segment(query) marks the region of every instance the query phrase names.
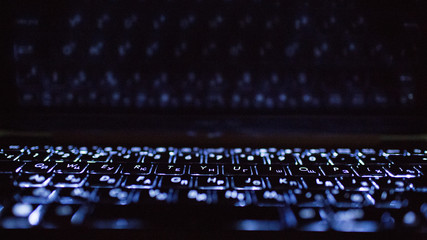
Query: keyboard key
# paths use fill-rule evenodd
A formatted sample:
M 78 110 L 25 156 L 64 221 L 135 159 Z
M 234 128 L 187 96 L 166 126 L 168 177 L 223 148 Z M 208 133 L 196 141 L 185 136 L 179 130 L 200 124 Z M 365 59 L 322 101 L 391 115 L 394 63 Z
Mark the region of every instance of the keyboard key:
M 141 161 L 143 163 L 169 163 L 171 158 L 171 156 L 169 152 L 163 152 L 161 153 L 151 154 L 151 153 L 144 156 L 143 157 Z
M 224 165 L 223 167 L 224 175 L 231 176 L 248 176 L 252 175 L 252 167 L 247 165 Z
M 216 191 L 217 195 L 217 202 L 219 205 L 238 206 L 243 207 L 241 206 L 246 206 L 250 204 L 252 200 L 249 192 L 240 190 L 226 190 L 224 191 Z
M 411 178 L 419 176 L 421 174 L 412 166 L 398 166 L 394 165 L 392 166 L 388 166 L 384 167 L 384 168 L 388 174 L 392 177 L 401 178 Z
M 239 164 L 264 164 L 264 159 L 263 157 L 258 155 L 244 154 L 238 154 L 237 157 Z
M 63 188 L 59 190 L 58 196 L 56 201 L 62 204 L 82 204 L 87 203 L 95 197 L 95 193 L 96 189 L 84 188 Z
M 57 163 L 47 162 L 28 162 L 21 168 L 22 172 L 27 173 L 48 173 L 53 169 L 56 164 Z
M 219 154 L 209 153 L 207 157 L 207 163 L 210 164 L 232 164 L 233 162 L 231 156 L 227 154 Z
M 195 165 L 189 165 L 190 169 L 189 171 L 191 175 L 198 176 L 212 176 L 217 175 L 219 174 L 219 170 L 218 165 L 199 165 L 193 164 Z
M 297 160 L 296 156 L 292 154 L 278 155 L 270 154 L 269 157 L 271 164 L 291 165 L 295 165 L 297 161 Z
M 85 172 L 86 169 L 88 165 L 87 163 L 59 163 L 55 166 L 54 171 L 55 173 L 62 174 L 79 174 Z
M 91 163 L 97 163 L 106 162 L 109 156 L 105 154 L 82 154 L 77 161 Z
M 287 174 L 283 166 L 279 165 L 258 165 L 253 168 L 256 168 L 258 175 L 263 176 L 286 176 Z
M 180 164 L 170 165 L 163 164 L 159 164 L 156 169 L 155 172 L 157 175 L 183 175 L 185 172 L 185 165 Z
M 212 192 L 208 190 L 199 190 L 193 189 L 191 190 L 178 190 L 178 198 L 176 202 L 180 204 L 193 206 L 194 205 L 205 205 L 212 204 L 213 201 Z
M 71 225 L 80 225 L 88 212 L 88 207 L 77 204 L 52 204 L 48 206 L 41 225 L 44 228 L 53 229 L 55 228 L 68 227 Z
M 366 165 L 386 165 L 392 163 L 383 156 L 373 155 L 366 155 L 368 156 L 361 157 L 361 161 Z
M 371 180 L 375 185 L 376 188 L 380 190 L 389 190 L 402 191 L 407 190 L 408 186 L 409 187 L 407 182 L 403 179 L 395 178 L 372 178 Z
M 320 175 L 320 171 L 318 167 L 316 166 L 288 166 L 290 172 L 290 176 L 318 176 Z
M 200 153 L 182 154 L 181 153 L 176 156 L 175 162 L 180 164 L 189 163 L 198 163 L 200 164 L 203 159 L 202 160 L 202 155 L 198 154 Z
M 125 175 L 147 175 L 151 173 L 151 167 L 153 167 L 149 164 L 139 164 L 123 163 L 122 166 L 123 166 L 122 173 Z
M 104 174 L 106 175 L 100 174 L 98 175 L 89 175 L 89 177 L 88 177 L 85 185 L 88 187 L 93 187 L 108 188 L 112 188 L 117 187 L 121 179 L 121 177 L 120 175 Z
M 324 208 L 312 207 L 292 207 L 293 212 L 296 220 L 297 225 L 295 226 L 298 230 L 302 231 L 319 232 L 323 232 L 329 230 L 328 215 Z
M 84 183 L 86 179 L 87 175 L 85 174 L 56 174 L 58 175 L 54 175 L 51 181 L 51 185 L 57 187 L 62 188 L 66 187 L 65 188 L 71 187 L 73 188 L 77 187 L 81 187 Z
M 136 175 L 129 175 L 131 176 L 127 176 L 123 186 L 127 188 L 146 189 L 150 189 L 154 187 L 156 183 L 156 177 L 152 175 L 145 176 L 143 175 L 140 176 Z
M 50 153 L 44 152 L 28 153 L 24 152 L 23 154 L 18 157 L 19 161 L 26 162 L 30 162 L 34 161 L 38 162 L 42 162 L 47 160 Z
M 132 190 L 119 188 L 101 188 L 97 189 L 96 193 L 92 199 L 93 202 L 97 204 L 99 203 L 103 204 L 122 205 L 129 204 L 132 200 L 133 194 Z
M 325 165 L 329 163 L 328 157 L 324 154 L 310 154 L 312 155 L 307 155 L 301 158 L 301 160 L 303 165 Z
M 339 208 L 360 208 L 364 206 L 374 205 L 375 203 L 374 199 L 368 193 L 355 191 L 331 191 L 333 198 L 333 199 L 330 203 L 335 206 Z
M 120 167 L 120 165 L 116 163 L 90 163 L 88 169 L 89 173 L 94 174 L 116 174 L 118 171 Z
M 15 197 L 16 200 L 20 202 L 32 204 L 46 204 L 51 203 L 55 199 L 57 194 L 57 190 L 54 190 L 41 187 L 36 187 L 38 188 L 27 188 L 20 190 L 16 196 Z
M 359 177 L 385 177 L 387 176 L 386 172 L 382 166 L 364 165 L 360 165 L 358 166 L 354 166 L 353 168 Z
M 17 185 L 21 187 L 43 187 L 47 186 L 52 176 L 51 174 L 21 174 L 16 180 Z
M 318 191 L 298 189 L 295 189 L 290 191 L 289 198 L 289 203 L 293 205 L 296 205 L 300 207 L 324 207 L 326 204 L 327 197 L 325 191 Z
M 303 177 L 302 179 L 307 189 L 314 190 L 320 190 L 333 189 L 333 188 L 337 189 L 339 188 L 335 178 L 329 177 Z
M 203 177 L 205 176 L 199 176 L 201 177 L 197 177 L 197 187 L 201 189 L 218 189 L 216 190 L 226 189 L 228 186 L 228 182 L 226 177 L 222 176 L 209 176 Z
M 325 176 L 332 177 L 341 177 L 339 176 L 348 177 L 354 176 L 354 174 L 350 166 L 340 165 L 333 165 L 335 166 L 327 165 L 322 165 L 324 166 L 320 166 L 320 167 L 323 172 Z
M 137 162 L 141 159 L 141 155 L 138 153 L 133 153 L 123 154 L 119 153 L 117 154 L 113 154 L 111 157 L 111 162 L 115 163 L 130 164 L 134 163 L 132 164 L 139 163 Z
M 268 177 L 269 183 L 270 181 L 271 188 L 280 190 L 293 189 L 297 189 L 303 188 L 301 178 L 295 177 Z
M 399 165 L 427 165 L 427 156 L 421 155 L 404 156 L 400 155 L 391 155 L 387 157 L 389 158 L 387 159 L 391 160 L 394 164 Z
M 173 201 L 172 200 L 172 196 L 173 196 L 172 190 L 168 189 L 162 189 L 164 190 L 158 189 L 151 189 L 147 190 L 139 190 L 135 192 L 136 196 L 135 195 L 136 203 L 138 204 L 149 205 L 158 204 L 162 204 Z
M 360 164 L 359 160 L 355 157 L 350 155 L 344 154 L 339 154 L 331 157 L 331 161 L 335 164 L 333 165 L 355 165 Z
M 352 178 L 340 177 L 339 179 L 338 177 L 338 182 L 340 185 L 341 189 L 345 190 L 354 191 L 368 191 L 372 189 L 374 187 L 369 179 L 365 178 Z
M 164 188 L 183 189 L 187 189 L 192 187 L 193 183 L 192 184 L 192 179 L 191 177 L 183 176 L 163 176 L 161 179 L 160 183 L 160 187 Z
M 267 190 L 264 190 L 260 191 L 254 191 L 256 201 L 257 205 L 262 206 L 260 207 L 271 206 L 276 206 L 278 207 L 287 205 L 286 204 L 286 199 L 285 195 L 286 195 L 283 191 Z
M 256 190 L 263 189 L 264 187 L 264 181 L 261 177 L 255 176 L 246 177 L 240 176 L 234 176 L 233 178 L 234 188 L 239 189 Z

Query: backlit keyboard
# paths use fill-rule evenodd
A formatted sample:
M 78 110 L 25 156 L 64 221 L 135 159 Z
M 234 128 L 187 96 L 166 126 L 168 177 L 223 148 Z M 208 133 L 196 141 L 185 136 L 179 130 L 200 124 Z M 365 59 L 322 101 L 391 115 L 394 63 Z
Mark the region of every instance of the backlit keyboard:
M 189 229 L 285 230 L 290 229 L 301 231 L 349 231 L 372 232 L 389 230 L 427 232 L 427 182 L 425 177 L 427 164 L 427 149 L 365 149 L 237 148 L 113 147 L 49 146 L 23 146 L 11 145 L 0 147 L 0 227 L 5 228 L 76 228 L 83 227 L 117 229 L 156 229 L 166 225 L 170 228 Z

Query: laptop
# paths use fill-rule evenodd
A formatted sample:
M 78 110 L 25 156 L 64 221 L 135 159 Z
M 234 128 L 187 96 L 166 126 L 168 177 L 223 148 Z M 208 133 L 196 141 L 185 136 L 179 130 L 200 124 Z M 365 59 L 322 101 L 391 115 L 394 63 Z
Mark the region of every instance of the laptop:
M 426 237 L 427 228 L 426 139 L 426 23 L 422 18 L 426 8 L 421 1 L 390 2 L 346 1 L 244 1 L 234 0 L 212 1 L 143 1 L 40 1 L 7 1 L 2 8 L 2 63 L 0 137 L 0 229 L 8 237 L 25 236 L 72 238 L 185 238 L 262 237 L 370 238 L 398 236 L 417 239 Z

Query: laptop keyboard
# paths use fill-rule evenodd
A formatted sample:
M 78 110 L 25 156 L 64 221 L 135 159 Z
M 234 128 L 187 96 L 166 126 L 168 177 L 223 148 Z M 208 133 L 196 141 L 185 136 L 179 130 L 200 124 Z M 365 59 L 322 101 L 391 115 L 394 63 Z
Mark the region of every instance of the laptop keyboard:
M 303 231 L 352 231 L 369 232 L 395 230 L 427 232 L 427 182 L 425 177 L 427 164 L 427 149 L 329 149 L 227 148 L 122 147 L 34 146 L 20 146 L 12 145 L 0 147 L 0 227 L 5 228 L 64 228 L 83 227 L 117 229 L 154 229 L 163 227 L 189 229 L 283 230 L 288 229 Z

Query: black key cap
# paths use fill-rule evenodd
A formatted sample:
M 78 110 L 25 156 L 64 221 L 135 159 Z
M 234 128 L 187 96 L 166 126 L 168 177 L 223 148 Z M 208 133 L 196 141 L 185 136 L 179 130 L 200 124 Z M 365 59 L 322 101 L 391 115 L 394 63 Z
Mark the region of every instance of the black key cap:
M 192 178 L 187 176 L 163 176 L 161 179 L 160 183 L 160 187 L 164 188 L 183 189 L 187 189 L 192 187 Z
M 301 178 L 295 177 L 268 177 L 269 183 L 270 181 L 271 188 L 276 189 L 284 190 L 289 189 L 294 189 L 301 188 L 303 187 L 302 183 Z
M 51 185 L 57 187 L 62 188 L 66 187 L 65 188 L 71 187 L 73 188 L 77 187 L 81 187 L 84 183 L 86 179 L 87 175 L 85 174 L 58 174 L 54 175 L 51 181 Z
M 138 163 L 141 158 L 141 155 L 138 153 L 131 153 L 123 154 L 119 153 L 111 156 L 111 162 L 116 163 L 124 163 L 128 164 L 133 163 Z
M 197 190 L 194 189 L 190 190 L 178 190 L 176 203 L 177 202 L 181 205 L 188 205 L 192 206 L 195 205 L 207 205 L 212 203 L 213 201 L 212 192 L 208 190 Z
M 414 191 L 421 192 L 427 192 L 427 180 L 425 176 L 422 177 L 406 179 L 406 181 Z
M 365 178 L 350 178 L 342 177 L 337 179 L 340 186 L 340 188 L 344 190 L 361 191 L 368 191 L 372 189 L 374 187 L 369 179 Z
M 82 204 L 87 203 L 92 199 L 94 198 L 96 190 L 87 188 L 64 188 L 59 190 L 59 193 L 56 201 L 62 204 Z
M 0 153 L 0 161 L 10 162 L 15 160 L 19 157 L 18 156 L 22 154 L 22 152 L 18 151 L 15 152 L 11 154 L 4 153 Z
M 397 209 L 408 206 L 408 201 L 405 197 L 404 199 L 404 195 L 402 192 L 390 191 L 383 191 L 381 190 L 383 188 L 379 188 L 381 189 L 372 193 L 374 194 L 371 193 L 372 198 L 374 199 L 375 205 L 376 208 L 387 209 Z
M 307 189 L 312 190 L 318 190 L 335 189 L 333 188 L 338 189 L 339 187 L 337 183 L 335 178 L 329 177 L 303 177 L 302 179 Z
M 86 186 L 89 187 L 95 187 L 108 188 L 112 188 L 117 187 L 120 181 L 121 177 L 120 175 L 105 174 L 107 175 L 98 174 L 100 175 L 89 175 L 88 179 L 87 177 Z
M 300 207 L 324 207 L 326 204 L 327 196 L 325 192 L 326 191 L 319 191 L 307 190 L 299 189 L 295 189 L 290 191 L 289 198 L 289 203 L 293 205 L 296 205 Z
M 125 175 L 146 175 L 150 174 L 152 165 L 148 164 L 139 164 L 123 163 L 122 166 L 123 166 L 122 173 Z
M 254 191 L 255 196 L 256 200 L 256 204 L 263 207 L 268 206 L 282 206 L 286 205 L 286 202 L 285 193 L 281 191 L 269 190 L 263 190 L 261 191 Z
M 168 153 L 170 152 L 164 152 L 160 153 L 152 154 L 151 153 L 144 156 L 143 157 L 141 161 L 143 163 L 169 163 L 171 158 L 171 155 Z
M 328 160 L 328 158 L 326 154 L 310 154 L 312 155 L 307 155 L 301 158 L 301 160 L 303 165 L 325 165 L 329 163 Z
M 63 227 L 70 227 L 70 225 L 74 226 L 76 225 L 80 225 L 88 211 L 88 207 L 77 204 L 69 204 L 65 205 L 61 204 L 52 204 L 48 206 L 41 225 L 44 228 L 53 229 Z
M 232 160 L 231 156 L 227 154 L 219 154 L 209 153 L 207 157 L 207 163 L 210 164 L 229 164 L 233 163 Z
M 217 190 L 226 189 L 228 186 L 228 182 L 226 177 L 222 176 L 209 176 L 203 177 L 205 176 L 199 176 L 201 177 L 197 177 L 197 187 L 201 189 L 219 189 Z
M 212 176 L 217 175 L 219 174 L 219 170 L 218 165 L 200 165 L 196 164 L 198 165 L 191 165 L 189 166 L 190 170 L 189 171 L 191 175 L 198 176 Z
M 391 190 L 402 191 L 407 190 L 407 189 L 409 186 L 407 182 L 403 179 L 395 178 L 374 178 L 370 180 L 374 183 L 374 184 L 377 189 L 382 190 Z
M 179 164 L 171 165 L 173 164 L 168 165 L 164 164 L 159 164 L 156 169 L 155 172 L 157 175 L 183 175 L 185 172 L 185 165 Z
M 287 174 L 283 166 L 279 165 L 258 165 L 253 168 L 256 168 L 258 175 L 263 176 L 286 176 Z
M 22 172 L 27 173 L 49 173 L 53 169 L 56 164 L 57 163 L 51 162 L 27 162 L 22 168 Z
M 392 163 L 383 156 L 373 155 L 366 155 L 368 156 L 361 157 L 362 163 L 363 161 L 365 165 L 386 165 Z
M 110 189 L 106 188 L 98 188 L 96 192 L 92 201 L 96 203 L 106 204 L 121 205 L 129 204 L 132 200 L 133 194 L 133 190 L 126 189 L 120 188 L 114 188 Z
M 350 166 L 340 165 L 332 165 L 334 166 L 328 165 L 322 165 L 324 166 L 320 166 L 320 167 L 323 172 L 325 176 L 332 177 L 338 177 L 342 176 L 345 177 L 349 177 L 354 176 L 354 174 Z
M 256 190 L 263 189 L 265 186 L 264 181 L 261 177 L 255 176 L 244 177 L 242 176 L 233 176 L 232 179 L 234 184 L 234 188 L 239 189 Z
M 55 166 L 54 171 L 55 173 L 62 174 L 79 174 L 85 172 L 86 169 L 88 165 L 87 163 L 59 163 Z
M 50 153 L 44 152 L 28 153 L 24 152 L 21 156 L 18 157 L 19 161 L 26 162 L 31 162 L 33 161 L 40 162 L 48 160 L 48 155 L 49 157 Z
M 320 175 L 320 171 L 318 167 L 316 166 L 288 166 L 290 173 L 291 176 L 318 176 Z
M 127 188 L 146 189 L 150 189 L 154 187 L 156 183 L 156 177 L 152 175 L 146 175 L 148 176 L 143 175 L 137 176 L 139 175 L 129 175 L 131 176 L 127 176 L 123 186 Z
M 392 177 L 401 178 L 411 178 L 419 176 L 421 174 L 412 166 L 401 166 L 391 165 L 393 166 L 388 166 L 384 167 L 384 168 L 388 174 Z
M 48 161 L 61 162 L 72 162 L 76 161 L 80 154 L 68 152 L 62 152 L 58 153 L 53 153 L 50 157 L 49 155 Z
M 217 195 L 217 202 L 219 205 L 238 206 L 246 206 L 251 204 L 252 200 L 249 192 L 245 191 L 233 190 L 227 190 L 223 191 L 216 191 Z
M 327 220 L 328 214 L 324 208 L 312 207 L 292 207 L 292 210 L 296 219 L 297 225 L 296 227 L 298 230 L 316 232 L 323 232 L 329 230 L 329 224 Z
M 387 159 L 391 160 L 394 164 L 399 165 L 427 165 L 427 156 L 415 155 L 408 156 L 396 155 L 391 155 L 387 157 L 389 158 Z
M 295 155 L 291 154 L 280 155 L 270 154 L 269 157 L 271 164 L 289 165 L 295 165 L 297 162 L 297 157 L 296 159 Z
M 366 165 L 360 165 L 358 166 L 353 166 L 353 168 L 359 177 L 386 177 L 387 175 L 383 167 L 382 166 Z
M 331 191 L 333 198 L 333 200 L 329 199 L 331 204 L 339 208 L 360 208 L 364 206 L 374 205 L 375 204 L 374 200 L 368 193 L 355 191 L 337 191 L 333 190 Z
M 136 196 L 135 195 L 136 202 L 137 204 L 150 205 L 154 205 L 159 204 L 164 205 L 165 203 L 173 201 L 172 197 L 173 195 L 172 190 L 168 189 L 150 189 L 148 190 L 138 190 L 135 192 Z
M 27 188 L 20 190 L 16 196 L 15 197 L 16 200 L 21 202 L 33 204 L 47 204 L 53 202 L 57 194 L 56 190 L 49 189 L 41 187 L 37 187 L 39 188 Z
M 25 163 L 17 162 L 0 162 L 0 173 L 4 173 L 9 174 L 18 172 L 24 164 Z
M 19 203 L 15 203 L 9 207 L 5 208 L 2 212 L 2 219 L 0 223 L 2 228 L 17 229 L 23 229 L 32 227 L 39 224 L 40 220 L 42 216 L 44 206 L 43 205 L 23 203 L 17 202 Z
M 16 180 L 17 185 L 21 187 L 43 187 L 47 186 L 52 176 L 51 174 L 21 174 Z
M 192 163 L 201 163 L 203 159 L 202 160 L 202 155 L 198 153 L 191 153 L 185 154 L 181 153 L 176 156 L 175 162 L 179 164 Z
M 58 196 L 56 201 L 62 204 L 81 204 L 88 203 L 95 195 L 95 190 L 87 188 L 61 188 L 63 189 L 59 189 L 59 191 Z
M 116 163 L 90 163 L 88 169 L 89 173 L 94 174 L 116 174 L 118 171 L 120 167 L 120 165 Z
M 264 157 L 258 155 L 244 154 L 239 154 L 237 155 L 238 163 L 241 164 L 264 164 Z
M 354 156 L 349 155 L 345 154 L 341 154 L 331 157 L 331 161 L 335 164 L 333 165 L 355 165 L 360 164 L 359 160 Z
M 252 167 L 247 165 L 246 166 L 242 165 L 224 165 L 223 167 L 224 175 L 231 176 L 236 176 L 234 175 L 243 176 L 247 176 L 252 175 Z
M 95 163 L 106 162 L 109 156 L 110 155 L 104 154 L 83 154 L 79 157 L 78 161 L 90 163 Z

